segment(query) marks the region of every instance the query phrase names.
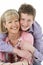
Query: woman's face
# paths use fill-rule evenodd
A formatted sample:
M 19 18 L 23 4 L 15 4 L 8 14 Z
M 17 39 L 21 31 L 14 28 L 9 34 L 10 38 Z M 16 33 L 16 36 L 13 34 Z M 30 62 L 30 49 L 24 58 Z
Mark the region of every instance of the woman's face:
M 8 33 L 18 33 L 19 31 L 20 26 L 18 17 L 13 15 L 11 16 L 7 16 L 6 19 L 6 24 L 4 25 L 6 29 L 7 27 Z

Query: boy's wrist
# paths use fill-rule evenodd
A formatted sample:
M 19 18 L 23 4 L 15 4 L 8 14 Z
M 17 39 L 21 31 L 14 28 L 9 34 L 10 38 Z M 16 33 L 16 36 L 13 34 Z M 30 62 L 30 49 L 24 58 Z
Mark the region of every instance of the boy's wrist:
M 16 54 L 20 51 L 16 48 L 14 48 L 13 51 L 13 53 L 17 53 Z
M 32 47 L 31 53 L 34 54 L 35 50 L 35 47 Z

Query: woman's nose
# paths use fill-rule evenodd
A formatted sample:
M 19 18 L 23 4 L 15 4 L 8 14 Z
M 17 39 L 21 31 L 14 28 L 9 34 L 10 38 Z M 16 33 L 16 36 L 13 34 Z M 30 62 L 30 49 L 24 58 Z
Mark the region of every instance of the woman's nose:
M 16 25 L 16 22 L 14 21 L 13 20 L 12 25 Z

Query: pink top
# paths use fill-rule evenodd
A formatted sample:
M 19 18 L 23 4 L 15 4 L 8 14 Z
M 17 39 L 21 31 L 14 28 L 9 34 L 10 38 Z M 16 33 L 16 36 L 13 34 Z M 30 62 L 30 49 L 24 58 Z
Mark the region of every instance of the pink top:
M 34 41 L 34 39 L 32 34 L 27 32 L 23 32 L 21 35 L 22 39 L 22 41 L 26 41 L 31 44 L 33 45 Z
M 23 43 L 24 41 L 28 42 L 28 44 L 27 44 L 26 44 L 28 48 L 28 46 L 29 42 L 31 44 L 33 45 L 34 42 L 32 34 L 26 32 L 22 32 L 21 36 L 19 40 L 22 40 Z M 5 53 L 1 53 L 0 51 L 0 59 L 4 61 L 5 61 Z M 7 44 L 9 42 L 8 39 L 8 37 L 5 41 L 7 40 Z M 21 43 L 20 42 L 20 44 L 21 44 Z M 22 44 L 22 46 L 23 46 L 23 45 Z

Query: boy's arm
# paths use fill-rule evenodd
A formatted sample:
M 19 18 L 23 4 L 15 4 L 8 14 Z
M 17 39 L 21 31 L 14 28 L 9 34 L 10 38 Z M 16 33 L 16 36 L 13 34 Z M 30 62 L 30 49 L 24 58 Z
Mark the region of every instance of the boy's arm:
M 9 44 L 8 44 L 2 40 L 0 38 L 0 52 L 6 52 L 11 53 L 15 53 L 19 56 L 25 58 L 30 58 L 31 57 L 31 53 L 27 52 L 29 51 L 21 50 L 17 49 L 13 47 Z M 18 54 L 18 52 L 19 52 L 19 53 Z
M 2 40 L 8 35 L 5 34 L 0 32 L 0 51 L 2 52 L 6 52 L 10 53 L 11 52 L 12 54 L 13 47 L 9 44 L 8 44 L 4 41 Z
M 43 42 L 42 31 L 40 25 L 36 22 L 34 26 L 34 36 L 35 40 L 34 45 L 36 49 L 34 53 L 34 55 L 36 58 L 36 60 L 42 61 L 43 59 Z
M 16 48 L 12 51 L 15 53 L 19 56 L 24 58 L 29 59 L 32 57 L 32 54 L 26 50 L 21 50 Z
M 9 44 L 8 44 L 1 39 L 0 40 L 0 50 L 1 52 L 5 52 L 12 53 L 13 49 L 13 47 Z
M 0 60 L 0 65 L 28 65 L 28 63 L 25 59 L 24 61 L 14 62 L 16 63 L 10 63 L 8 62 L 9 63 L 1 62 Z
M 0 61 L 0 65 L 10 65 L 12 63 L 8 63 L 2 62 Z

